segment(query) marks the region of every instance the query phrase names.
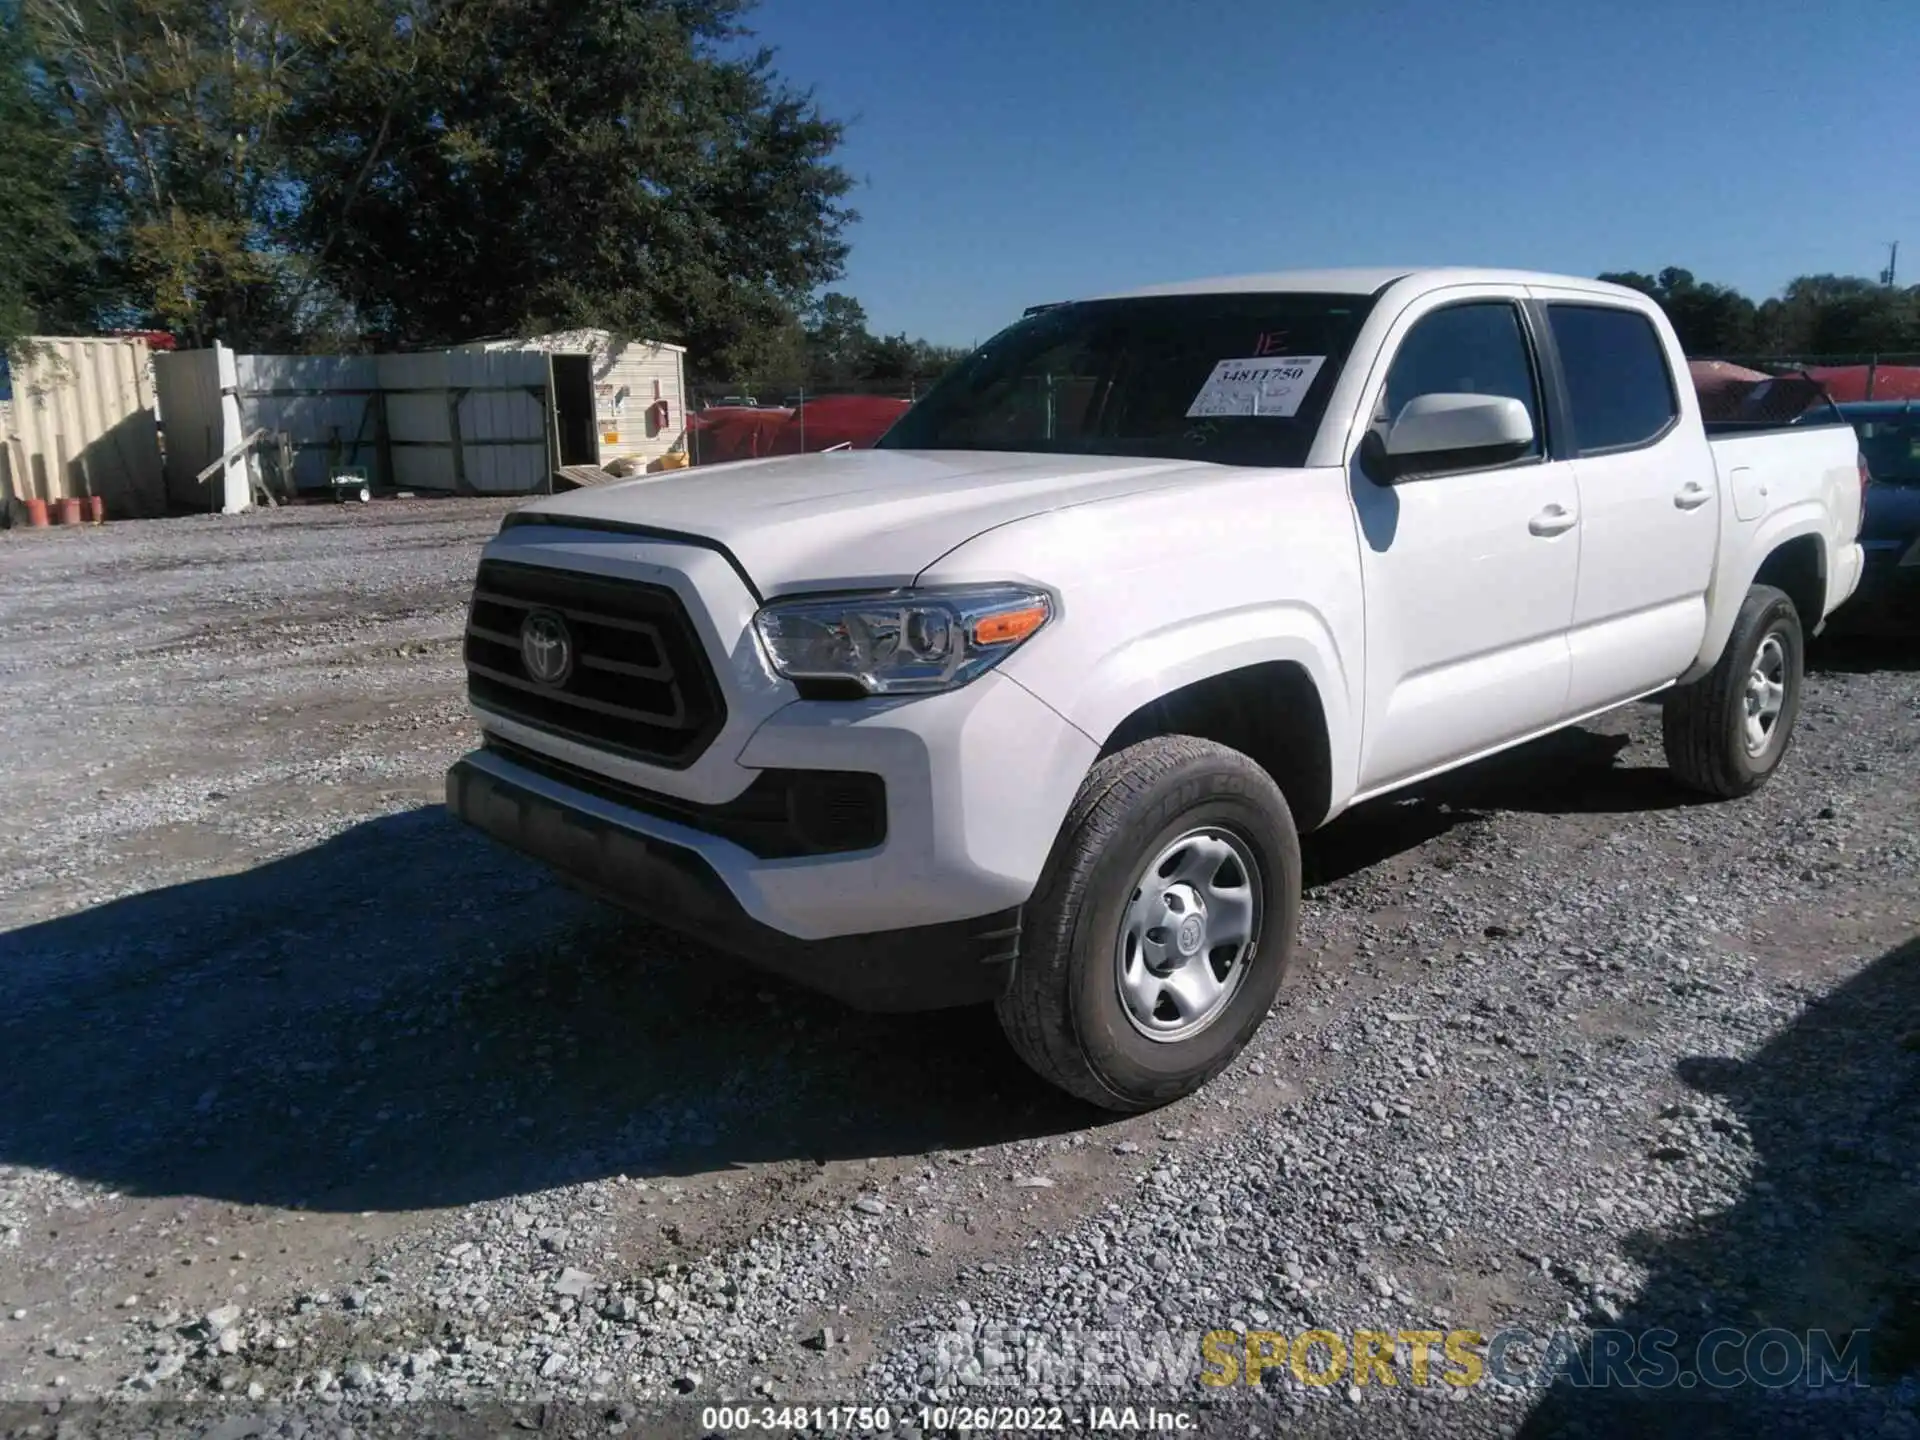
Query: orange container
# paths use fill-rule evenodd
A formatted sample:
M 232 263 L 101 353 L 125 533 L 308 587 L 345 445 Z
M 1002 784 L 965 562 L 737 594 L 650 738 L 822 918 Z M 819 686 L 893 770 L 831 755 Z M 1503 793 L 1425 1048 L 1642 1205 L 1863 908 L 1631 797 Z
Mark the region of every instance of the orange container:
M 75 497 L 63 497 L 56 502 L 58 523 L 62 525 L 77 525 L 83 522 L 82 500 Z

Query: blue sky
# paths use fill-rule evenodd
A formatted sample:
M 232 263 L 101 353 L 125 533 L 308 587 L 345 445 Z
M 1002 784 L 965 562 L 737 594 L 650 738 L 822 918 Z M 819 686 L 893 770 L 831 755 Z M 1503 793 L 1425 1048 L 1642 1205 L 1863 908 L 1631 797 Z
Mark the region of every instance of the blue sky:
M 1877 273 L 1888 241 L 1904 237 L 1902 278 L 1920 281 L 1920 159 L 1912 105 L 1920 72 L 1920 15 L 1913 0 L 1665 0 L 1456 0 L 1416 5 L 1175 0 L 764 0 L 750 21 L 792 83 L 813 87 L 826 113 L 852 122 L 842 161 L 859 182 L 845 290 L 866 305 L 873 328 L 961 344 L 985 338 L 1032 303 L 1164 279 L 1325 264 L 1489 263 L 1582 273 L 1679 265 L 1762 298 L 1802 272 Z

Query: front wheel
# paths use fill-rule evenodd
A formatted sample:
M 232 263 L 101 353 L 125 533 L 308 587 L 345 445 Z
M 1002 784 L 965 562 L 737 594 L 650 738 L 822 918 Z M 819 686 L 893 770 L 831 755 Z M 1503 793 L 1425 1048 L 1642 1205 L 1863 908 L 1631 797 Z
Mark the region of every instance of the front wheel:
M 1131 1112 L 1161 1106 L 1203 1087 L 1242 1050 L 1267 1015 L 1292 957 L 1300 900 L 1300 846 L 1289 808 L 1268 773 L 1242 753 L 1195 737 L 1173 736 L 1146 740 L 1097 762 L 1075 799 L 1034 899 L 1012 987 L 996 1008 L 1004 1031 L 1020 1056 L 1049 1083 L 1104 1108 Z
M 1707 675 L 1670 693 L 1663 711 L 1663 739 L 1670 770 L 1681 783 L 1695 790 L 1727 799 L 1758 790 L 1778 767 L 1789 746 L 1800 704 L 1804 659 L 1804 637 L 1798 613 L 1788 595 L 1772 586 L 1754 585 L 1748 592 L 1719 661 Z

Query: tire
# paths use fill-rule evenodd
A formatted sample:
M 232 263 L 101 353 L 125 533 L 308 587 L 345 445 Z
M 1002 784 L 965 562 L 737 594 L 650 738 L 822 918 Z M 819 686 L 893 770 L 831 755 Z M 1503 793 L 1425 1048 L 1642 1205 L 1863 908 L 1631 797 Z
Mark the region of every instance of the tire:
M 1012 985 L 995 1009 L 1010 1043 L 1031 1068 L 1054 1086 L 1110 1111 L 1135 1112 L 1157 1108 L 1198 1090 L 1229 1064 L 1264 1021 L 1292 959 L 1300 907 L 1301 867 L 1298 837 L 1289 808 L 1270 776 L 1249 757 L 1221 745 L 1184 735 L 1148 739 L 1098 761 L 1075 798 L 1032 902 Z M 1163 857 L 1164 886 L 1136 884 Z M 1175 984 L 1183 1000 L 1215 992 L 1212 1009 L 1175 1000 Z
M 1663 707 L 1663 739 L 1670 770 L 1681 785 L 1724 799 L 1753 793 L 1771 777 L 1789 748 L 1800 705 L 1804 663 L 1804 637 L 1797 610 L 1787 595 L 1774 587 L 1755 584 L 1745 597 L 1721 658 L 1710 673 L 1673 691 Z M 1770 723 L 1765 721 L 1766 696 L 1754 683 L 1762 673 L 1774 677 L 1780 692 Z M 1758 731 L 1749 731 L 1749 718 L 1756 705 L 1762 716 Z

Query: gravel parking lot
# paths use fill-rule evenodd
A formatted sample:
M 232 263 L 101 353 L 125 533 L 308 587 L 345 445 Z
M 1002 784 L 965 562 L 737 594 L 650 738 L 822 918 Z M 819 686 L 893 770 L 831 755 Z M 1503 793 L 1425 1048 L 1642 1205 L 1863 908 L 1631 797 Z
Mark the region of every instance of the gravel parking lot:
M 611 1433 L 640 1426 L 644 1400 L 1036 1404 L 1121 1396 L 1187 1407 L 1208 1433 L 1920 1434 L 1920 645 L 1861 641 L 1817 650 L 1796 750 L 1768 789 L 1738 804 L 1692 804 L 1664 775 L 1655 708 L 1641 705 L 1350 815 L 1310 840 L 1302 957 L 1257 1044 L 1209 1091 L 1155 1115 L 1116 1121 L 1053 1095 L 1011 1058 L 989 1014 L 860 1017 L 580 899 L 445 816 L 442 772 L 472 742 L 457 647 L 475 555 L 505 503 L 398 501 L 0 536 L 0 1401 L 0 1434 L 84 1413 L 95 1426 L 212 1423 L 167 1401 L 221 1400 L 247 1433 L 377 1433 L 415 1413 Z M 1592 1363 L 1592 1332 L 1672 1330 L 1683 1358 L 1715 1328 L 1869 1334 L 1857 1386 L 1542 1387 L 1556 1341 Z M 1201 1385 L 1199 1336 L 1212 1331 L 1516 1330 L 1538 1337 L 1507 1352 L 1513 1383 L 1413 1384 L 1403 1344 L 1396 1382 L 1306 1384 L 1285 1365 L 1256 1385 Z

